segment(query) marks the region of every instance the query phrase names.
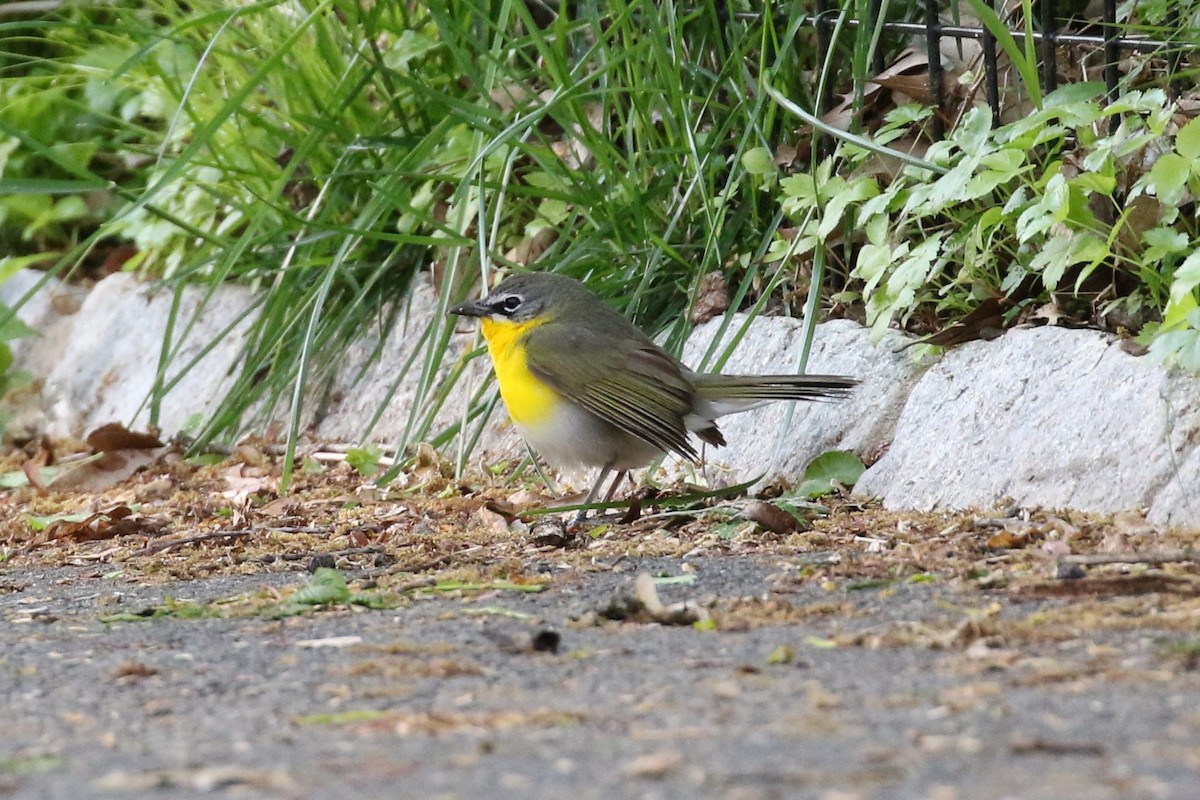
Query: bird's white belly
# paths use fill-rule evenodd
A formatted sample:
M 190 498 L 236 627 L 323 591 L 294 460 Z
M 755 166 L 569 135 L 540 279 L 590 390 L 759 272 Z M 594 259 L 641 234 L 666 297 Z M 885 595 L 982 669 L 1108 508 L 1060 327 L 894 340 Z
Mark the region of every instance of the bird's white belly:
M 620 470 L 640 468 L 647 465 L 662 452 L 659 448 L 608 423 L 574 403 L 565 400 L 558 403 L 554 410 L 536 425 L 525 425 L 514 422 L 531 446 L 550 464 L 560 469 L 579 466 L 598 467 L 610 466 Z

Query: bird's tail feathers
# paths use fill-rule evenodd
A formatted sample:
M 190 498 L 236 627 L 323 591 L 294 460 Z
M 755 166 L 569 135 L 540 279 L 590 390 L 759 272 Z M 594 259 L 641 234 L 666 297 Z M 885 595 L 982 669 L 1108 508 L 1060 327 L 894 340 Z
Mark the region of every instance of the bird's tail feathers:
M 737 400 L 756 401 L 791 400 L 815 400 L 836 399 L 847 396 L 860 381 L 849 377 L 832 375 L 746 375 L 698 374 L 692 379 L 700 396 L 709 401 Z

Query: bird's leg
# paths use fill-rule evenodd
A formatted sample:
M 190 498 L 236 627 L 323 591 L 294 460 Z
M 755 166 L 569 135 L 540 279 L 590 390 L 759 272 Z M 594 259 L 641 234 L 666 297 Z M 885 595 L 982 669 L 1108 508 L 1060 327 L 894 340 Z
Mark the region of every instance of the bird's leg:
M 597 478 L 583 502 L 584 505 L 591 504 L 597 497 L 600 489 L 609 473 L 613 470 L 613 466 L 610 462 L 602 468 Z
M 617 473 L 609 489 L 604 498 L 603 502 L 607 503 L 612 500 L 619 486 L 628 474 L 628 470 L 620 470 Z
M 599 475 L 584 500 L 583 505 L 590 505 L 595 499 L 606 478 L 613 468 L 613 464 L 610 462 L 603 467 Z M 587 508 L 579 510 L 573 520 L 572 525 L 576 526 L 582 524 L 587 516 Z M 625 474 L 622 470 L 621 475 Z

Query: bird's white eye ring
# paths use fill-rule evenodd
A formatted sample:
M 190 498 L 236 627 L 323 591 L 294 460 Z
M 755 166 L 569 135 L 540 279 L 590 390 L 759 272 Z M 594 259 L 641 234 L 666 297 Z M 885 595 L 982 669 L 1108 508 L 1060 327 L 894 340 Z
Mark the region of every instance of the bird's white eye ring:
M 511 313 L 517 310 L 520 306 L 522 302 L 521 298 L 515 295 L 509 295 L 498 302 L 497 305 L 498 310 L 505 313 Z

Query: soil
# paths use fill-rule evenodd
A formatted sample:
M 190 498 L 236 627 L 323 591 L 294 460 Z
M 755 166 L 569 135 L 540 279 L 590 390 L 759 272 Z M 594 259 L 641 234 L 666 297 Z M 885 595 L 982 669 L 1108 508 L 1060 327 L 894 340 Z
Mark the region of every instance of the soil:
M 162 451 L 128 477 L 55 486 L 14 452 L 3 475 L 32 474 L 33 483 L 3 491 L 0 526 L 0 684 L 5 731 L 0 738 L 0 797 L 455 798 L 935 798 L 1188 798 L 1200 796 L 1200 598 L 1194 532 L 1157 530 L 1134 515 L 1103 517 L 1006 508 L 948 514 L 893 514 L 849 498 L 824 498 L 819 506 L 767 497 L 700 498 L 683 508 L 646 496 L 639 515 L 606 515 L 573 530 L 533 510 L 550 503 L 522 472 L 462 481 L 429 456 L 384 490 L 345 465 L 303 472 L 290 493 L 280 496 L 278 461 L 248 446 L 217 464 L 199 466 Z

